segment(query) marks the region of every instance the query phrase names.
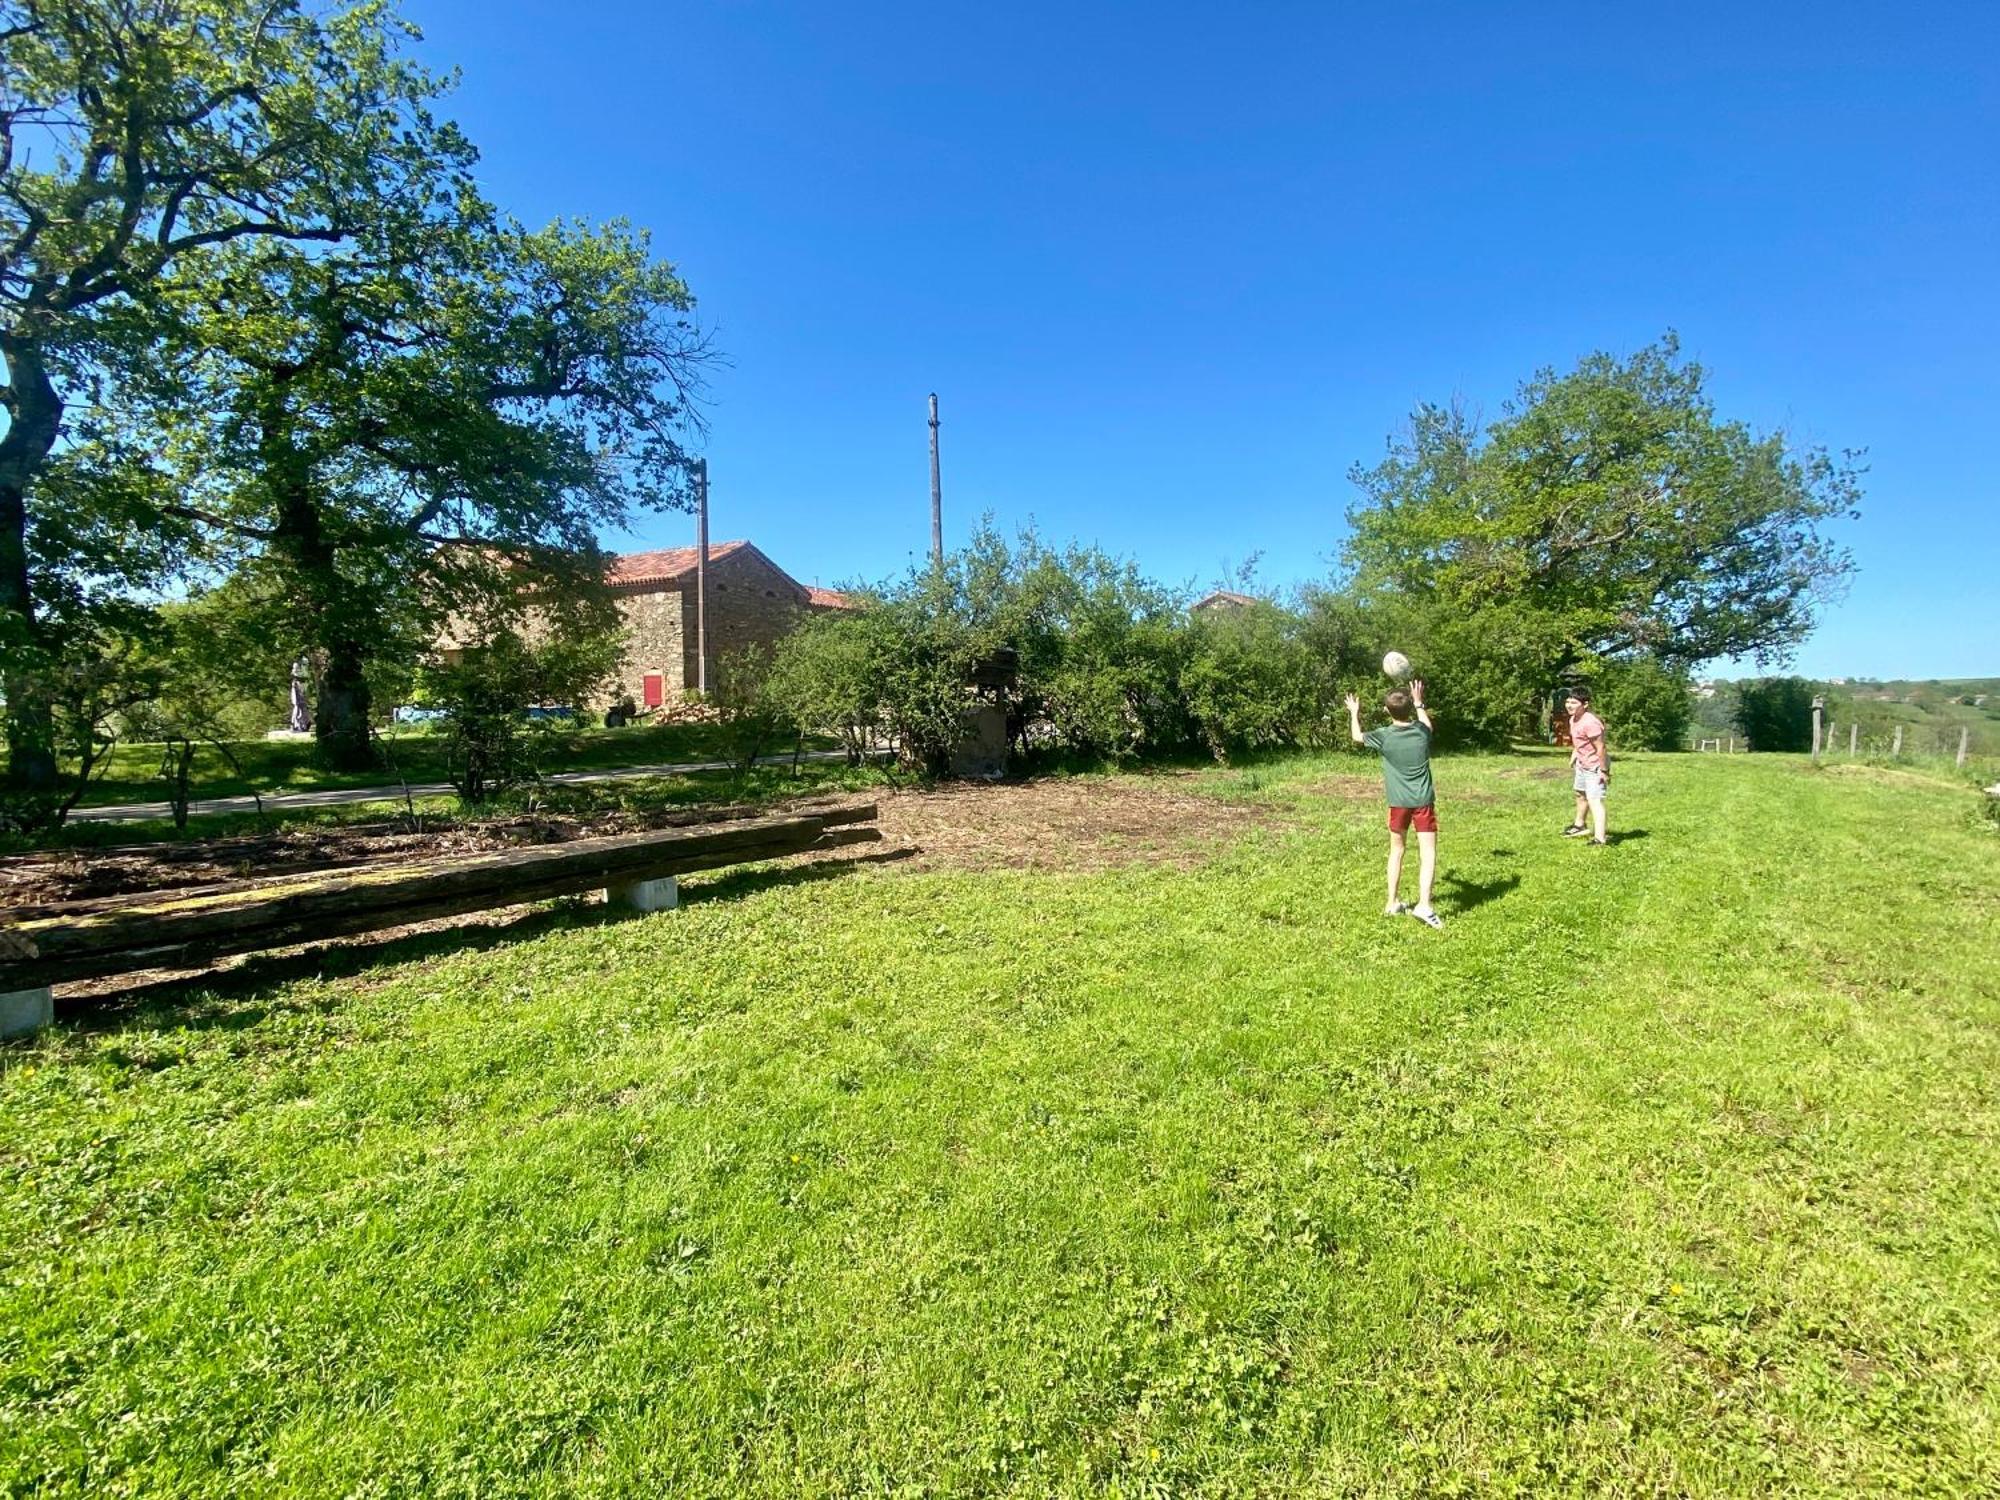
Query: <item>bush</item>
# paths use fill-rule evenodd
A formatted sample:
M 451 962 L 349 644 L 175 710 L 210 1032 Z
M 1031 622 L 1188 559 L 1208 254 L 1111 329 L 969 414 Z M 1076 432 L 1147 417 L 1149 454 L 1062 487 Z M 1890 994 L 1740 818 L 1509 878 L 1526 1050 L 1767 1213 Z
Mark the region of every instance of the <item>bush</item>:
M 1003 642 L 1018 654 L 1018 690 L 1010 717 L 1015 737 L 1025 742 L 1033 725 L 1047 725 L 1058 745 L 1069 753 L 1121 760 L 1185 745 L 1192 732 L 1180 682 L 1189 642 L 1183 596 L 1143 578 L 1135 566 L 1092 548 L 1071 547 L 1059 552 L 1043 546 L 1031 534 L 1024 537 L 1005 574 L 1012 605 L 998 623 Z
M 1647 657 L 1607 663 L 1590 674 L 1577 674 L 1593 688 L 1595 713 L 1606 723 L 1609 740 L 1620 749 L 1673 750 L 1687 748 L 1693 708 L 1687 675 Z
M 1183 680 L 1188 710 L 1205 745 L 1218 761 L 1240 753 L 1305 744 L 1317 737 L 1321 726 L 1320 698 L 1315 689 L 1315 665 L 1303 639 L 1300 617 L 1267 601 L 1201 612 L 1193 622 Z
M 850 765 L 859 765 L 867 747 L 870 731 L 880 715 L 881 662 L 874 622 L 856 613 L 842 612 L 811 617 L 779 643 L 773 654 L 765 686 L 769 701 L 799 733 L 826 732 L 838 736 Z
M 1548 664 L 1559 658 L 1565 646 L 1544 617 L 1527 610 L 1497 603 L 1470 617 L 1437 611 L 1415 614 L 1406 627 L 1407 651 L 1417 674 L 1425 680 L 1440 747 L 1496 749 L 1538 732 L 1540 710 L 1551 687 Z
M 779 692 L 774 690 L 771 649 L 754 645 L 726 655 L 717 662 L 710 702 L 717 712 L 724 753 L 734 767 L 747 771 L 754 767 L 758 759 L 786 743 L 795 743 L 800 725 Z
M 1737 690 L 1736 728 L 1747 737 L 1753 751 L 1796 752 L 1811 749 L 1813 683 L 1795 676 L 1740 683 Z
M 581 706 L 599 695 L 617 671 L 623 654 L 622 638 L 612 631 L 594 630 L 575 635 L 559 632 L 531 641 L 512 628 L 495 628 L 481 644 L 450 657 L 434 656 L 422 667 L 419 686 L 425 701 L 440 711 L 448 778 L 466 801 L 477 803 L 522 783 L 539 780 L 548 758 L 570 742 L 574 722 L 553 716 L 530 717 L 527 710 L 541 704 Z

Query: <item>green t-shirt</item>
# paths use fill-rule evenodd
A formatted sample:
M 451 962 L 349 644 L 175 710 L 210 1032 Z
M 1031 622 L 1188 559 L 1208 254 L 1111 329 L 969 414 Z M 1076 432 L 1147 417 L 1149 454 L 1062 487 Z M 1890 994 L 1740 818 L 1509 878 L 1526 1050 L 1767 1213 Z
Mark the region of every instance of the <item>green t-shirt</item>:
M 1429 758 L 1431 731 L 1415 721 L 1407 724 L 1392 724 L 1367 732 L 1363 742 L 1381 754 L 1388 806 L 1415 808 L 1429 806 L 1434 803 L 1434 790 Z

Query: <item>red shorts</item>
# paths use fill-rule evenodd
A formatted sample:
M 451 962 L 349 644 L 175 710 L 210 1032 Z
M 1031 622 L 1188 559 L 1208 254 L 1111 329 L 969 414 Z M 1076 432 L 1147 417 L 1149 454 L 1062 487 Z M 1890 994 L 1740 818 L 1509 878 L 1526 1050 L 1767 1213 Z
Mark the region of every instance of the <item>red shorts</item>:
M 1401 834 L 1413 826 L 1417 832 L 1435 834 L 1439 831 L 1434 804 L 1416 808 L 1392 806 L 1388 808 L 1388 828 L 1393 833 Z

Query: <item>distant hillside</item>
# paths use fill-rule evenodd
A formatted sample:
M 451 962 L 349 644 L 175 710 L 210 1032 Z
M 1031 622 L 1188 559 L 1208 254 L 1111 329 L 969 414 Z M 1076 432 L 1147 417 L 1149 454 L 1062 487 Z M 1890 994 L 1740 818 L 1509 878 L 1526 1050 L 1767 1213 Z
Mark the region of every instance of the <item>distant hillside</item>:
M 1969 750 L 1974 755 L 2000 755 L 2000 677 L 1913 680 L 1827 679 L 1815 684 L 1827 699 L 1827 714 L 1839 743 L 1845 747 L 1848 725 L 1858 725 L 1864 751 L 1884 754 L 1893 743 L 1897 725 L 1903 727 L 1903 751 L 1909 755 L 1955 754 L 1962 728 L 1970 731 Z M 1698 685 L 1694 719 L 1701 728 L 1726 734 L 1733 730 L 1737 684 L 1757 679 L 1707 679 Z

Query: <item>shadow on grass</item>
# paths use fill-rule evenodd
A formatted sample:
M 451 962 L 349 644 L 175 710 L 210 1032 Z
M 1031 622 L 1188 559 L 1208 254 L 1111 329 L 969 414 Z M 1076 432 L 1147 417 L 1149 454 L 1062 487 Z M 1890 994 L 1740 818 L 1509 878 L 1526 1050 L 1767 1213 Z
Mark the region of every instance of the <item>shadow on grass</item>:
M 273 1015 L 324 1012 L 345 1003 L 338 997 L 275 997 L 283 988 L 308 980 L 352 978 L 375 968 L 470 951 L 495 951 L 562 929 L 605 925 L 646 915 L 623 907 L 587 904 L 573 897 L 499 921 L 474 922 L 430 931 L 383 934 L 337 941 L 274 954 L 254 954 L 231 967 L 145 981 L 127 988 L 57 998 L 57 1026 L 78 1033 L 113 1032 L 140 1023 L 202 1029 L 242 1030 L 258 1024 Z M 270 1004 L 243 1005 L 263 998 Z
M 64 997 L 58 1005 L 60 1027 L 79 1034 L 115 1032 L 139 1023 L 199 1030 L 244 1030 L 277 1014 L 323 1012 L 345 1003 L 340 996 L 278 996 L 285 988 L 308 980 L 352 978 L 377 968 L 466 952 L 494 951 L 536 939 L 552 931 L 608 925 L 652 914 L 571 897 L 498 921 L 470 922 L 431 931 L 394 933 L 328 943 L 272 955 L 253 955 L 232 967 L 146 981 L 125 989 Z M 742 898 L 757 891 L 839 878 L 860 864 L 894 862 L 921 851 L 907 848 L 795 866 L 742 870 L 683 890 L 683 904 Z
M 1450 899 L 1456 912 L 1463 913 L 1507 895 L 1521 884 L 1521 875 L 1514 874 L 1483 882 L 1468 881 L 1458 875 L 1446 874 L 1443 878 L 1444 894 Z
M 1608 845 L 1615 845 L 1644 839 L 1650 836 L 1648 830 L 1643 828 L 1625 830 L 1607 830 L 1606 840 Z
M 843 877 L 859 865 L 892 863 L 919 855 L 922 849 L 911 846 L 839 859 L 826 859 L 807 864 L 749 869 L 732 872 L 683 891 L 681 904 L 692 905 L 715 901 L 737 900 L 767 889 L 809 884 Z

